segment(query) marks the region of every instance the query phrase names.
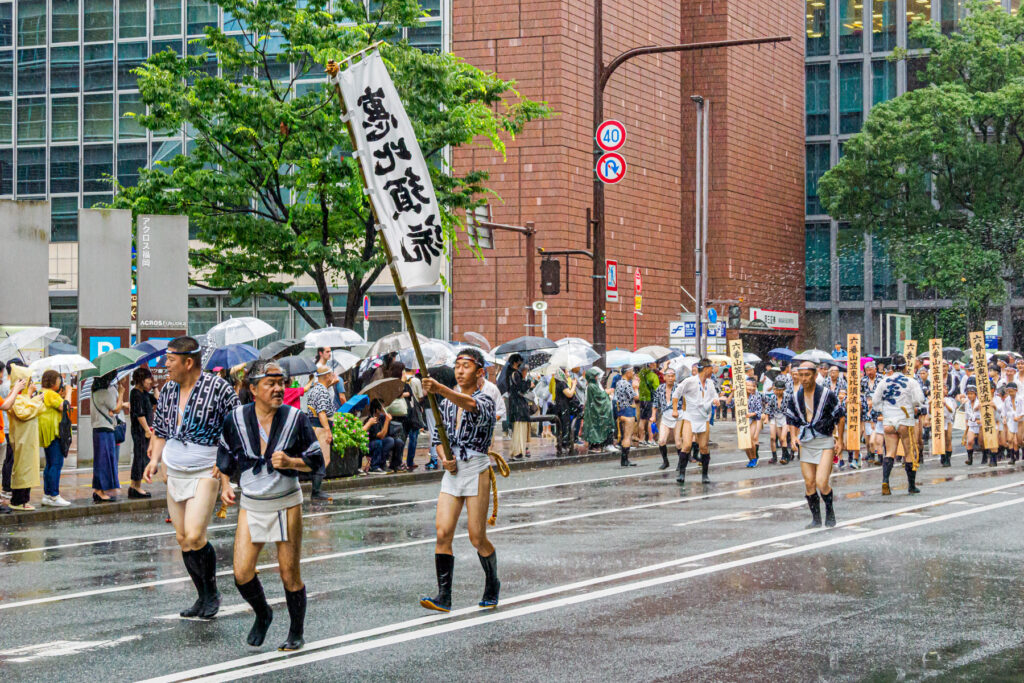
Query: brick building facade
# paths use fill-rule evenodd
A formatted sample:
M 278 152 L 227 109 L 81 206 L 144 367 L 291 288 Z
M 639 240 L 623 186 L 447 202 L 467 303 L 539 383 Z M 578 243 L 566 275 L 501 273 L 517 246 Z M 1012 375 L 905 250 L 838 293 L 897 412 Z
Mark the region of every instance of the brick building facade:
M 623 65 L 612 77 L 605 94 L 605 114 L 626 124 L 629 138 L 621 152 L 630 166 L 625 180 L 606 189 L 606 256 L 619 262 L 620 302 L 607 304 L 608 347 L 629 347 L 633 338 L 633 270 L 641 268 L 644 284 L 643 314 L 638 323 L 638 344 L 668 343 L 668 322 L 679 319 L 680 304 L 693 308 L 680 286 L 693 290 L 695 112 L 689 96 L 700 93 L 711 102 L 709 296 L 714 299 L 743 299 L 744 321 L 750 306 L 798 312 L 802 320 L 804 295 L 803 160 L 803 6 L 800 2 L 764 3 L 753 0 L 657 0 L 647 3 L 606 0 L 604 8 L 605 61 L 634 46 L 780 35 L 793 35 L 793 42 L 774 47 L 743 46 L 726 51 L 643 56 Z M 488 168 L 491 187 L 502 199 L 492 202 L 493 221 L 512 224 L 536 223 L 538 247 L 586 249 L 586 211 L 592 200 L 592 2 L 588 0 L 522 0 L 517 8 L 499 0 L 452 0 L 452 51 L 476 66 L 515 80 L 522 95 L 549 103 L 557 115 L 532 126 L 508 147 L 506 159 L 485 149 L 460 148 L 454 155 L 455 169 Z M 464 250 L 452 263 L 453 337 L 460 340 L 466 331 L 479 331 L 495 343 L 529 332 L 527 305 L 542 298 L 537 274 L 537 292 L 525 291 L 525 239 L 510 233 L 497 233 L 482 262 Z M 562 293 L 547 298 L 549 337 L 591 336 L 591 262 L 584 257 L 571 257 L 568 274 L 562 265 Z

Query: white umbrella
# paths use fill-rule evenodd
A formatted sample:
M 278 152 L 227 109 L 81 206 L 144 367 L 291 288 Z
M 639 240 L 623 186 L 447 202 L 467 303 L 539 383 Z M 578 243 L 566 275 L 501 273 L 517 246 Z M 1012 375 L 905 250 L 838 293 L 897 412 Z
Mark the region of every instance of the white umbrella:
M 62 354 L 51 356 L 37 360 L 29 365 L 29 370 L 35 375 L 40 375 L 47 370 L 53 369 L 63 374 L 78 372 L 88 369 L 94 369 L 95 365 L 87 359 L 80 355 L 76 354 Z
M 412 338 L 408 332 L 398 332 L 384 336 L 372 344 L 367 352 L 366 357 L 371 357 L 380 356 L 388 353 L 397 352 L 413 347 Z M 417 333 L 418 340 L 421 345 L 431 340 L 421 334 Z
M 700 358 L 693 356 L 688 357 L 679 357 L 671 359 L 668 363 L 668 367 L 674 370 L 678 377 L 681 373 L 684 379 L 692 374 L 692 366 L 698 362 Z
M 608 367 L 639 366 L 655 362 L 655 358 L 649 354 L 636 352 L 632 352 L 621 350 L 608 351 L 608 359 L 607 363 Z
M 761 357 L 753 353 L 747 352 L 743 353 L 743 362 L 750 363 L 757 363 L 762 361 Z
M 593 348 L 592 347 L 592 344 L 584 339 L 577 337 L 566 337 L 561 339 L 556 342 L 557 346 L 562 347 L 570 345 L 581 345 Z
M 831 353 L 818 349 L 811 349 L 796 355 L 793 359 L 793 361 L 810 361 L 816 363 L 821 363 L 832 359 Z
M 254 317 L 240 317 L 227 320 L 211 328 L 207 333 L 208 342 L 217 347 L 225 346 L 231 344 L 245 344 L 269 335 L 275 334 L 277 330 L 266 322 Z
M 591 365 L 599 359 L 600 355 L 589 346 L 578 344 L 573 344 L 562 346 L 552 352 L 547 364 L 550 368 L 558 368 L 569 369 Z
M 332 348 L 349 347 L 363 343 L 363 337 L 351 329 L 340 327 L 331 326 L 312 331 L 303 336 L 306 343 L 306 348 L 315 348 L 328 347 Z
M 486 337 L 477 332 L 470 331 L 465 333 L 464 334 L 464 339 L 471 344 L 480 348 L 489 350 L 492 347 Z
M 61 332 L 58 328 L 39 326 L 35 326 L 16 331 L 0 341 L 0 360 L 5 361 L 20 355 L 21 349 L 43 346 L 47 343 L 54 341 Z
M 331 358 L 336 371 L 342 373 L 347 371 L 356 365 L 361 359 L 361 357 L 353 353 L 343 350 L 333 350 Z
M 673 355 L 673 350 L 667 347 L 658 345 L 652 345 L 639 348 L 636 352 L 641 353 L 645 353 L 651 356 L 656 360 L 664 358 L 667 356 Z
M 421 348 L 427 368 L 453 364 L 457 353 L 441 340 L 431 340 L 421 343 Z M 421 369 L 417 360 L 413 349 L 410 347 L 399 351 L 399 359 L 408 368 Z

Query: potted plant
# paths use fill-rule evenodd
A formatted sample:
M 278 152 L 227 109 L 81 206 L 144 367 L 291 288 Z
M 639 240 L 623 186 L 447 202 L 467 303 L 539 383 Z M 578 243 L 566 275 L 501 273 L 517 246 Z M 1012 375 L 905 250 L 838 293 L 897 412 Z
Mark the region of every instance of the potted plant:
M 368 453 L 368 433 L 364 430 L 362 421 L 355 415 L 350 413 L 336 413 L 332 420 L 332 430 L 333 440 L 331 450 L 331 462 L 327 470 L 327 478 L 353 476 L 358 468 L 363 454 Z

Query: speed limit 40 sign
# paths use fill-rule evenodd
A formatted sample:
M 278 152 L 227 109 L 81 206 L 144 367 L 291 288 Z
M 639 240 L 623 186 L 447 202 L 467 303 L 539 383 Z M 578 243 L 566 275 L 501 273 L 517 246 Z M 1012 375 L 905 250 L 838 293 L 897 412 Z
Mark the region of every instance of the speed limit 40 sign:
M 596 141 L 601 150 L 608 152 L 613 152 L 617 151 L 624 145 L 626 138 L 626 130 L 623 124 L 616 120 L 607 120 L 600 124 L 596 132 Z

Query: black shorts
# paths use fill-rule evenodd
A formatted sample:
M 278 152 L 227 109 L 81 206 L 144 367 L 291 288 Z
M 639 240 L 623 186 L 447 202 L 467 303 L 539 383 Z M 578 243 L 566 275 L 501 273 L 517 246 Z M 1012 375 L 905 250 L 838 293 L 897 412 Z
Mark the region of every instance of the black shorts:
M 653 412 L 653 401 L 638 401 L 639 409 L 639 420 L 647 420 L 651 419 Z

